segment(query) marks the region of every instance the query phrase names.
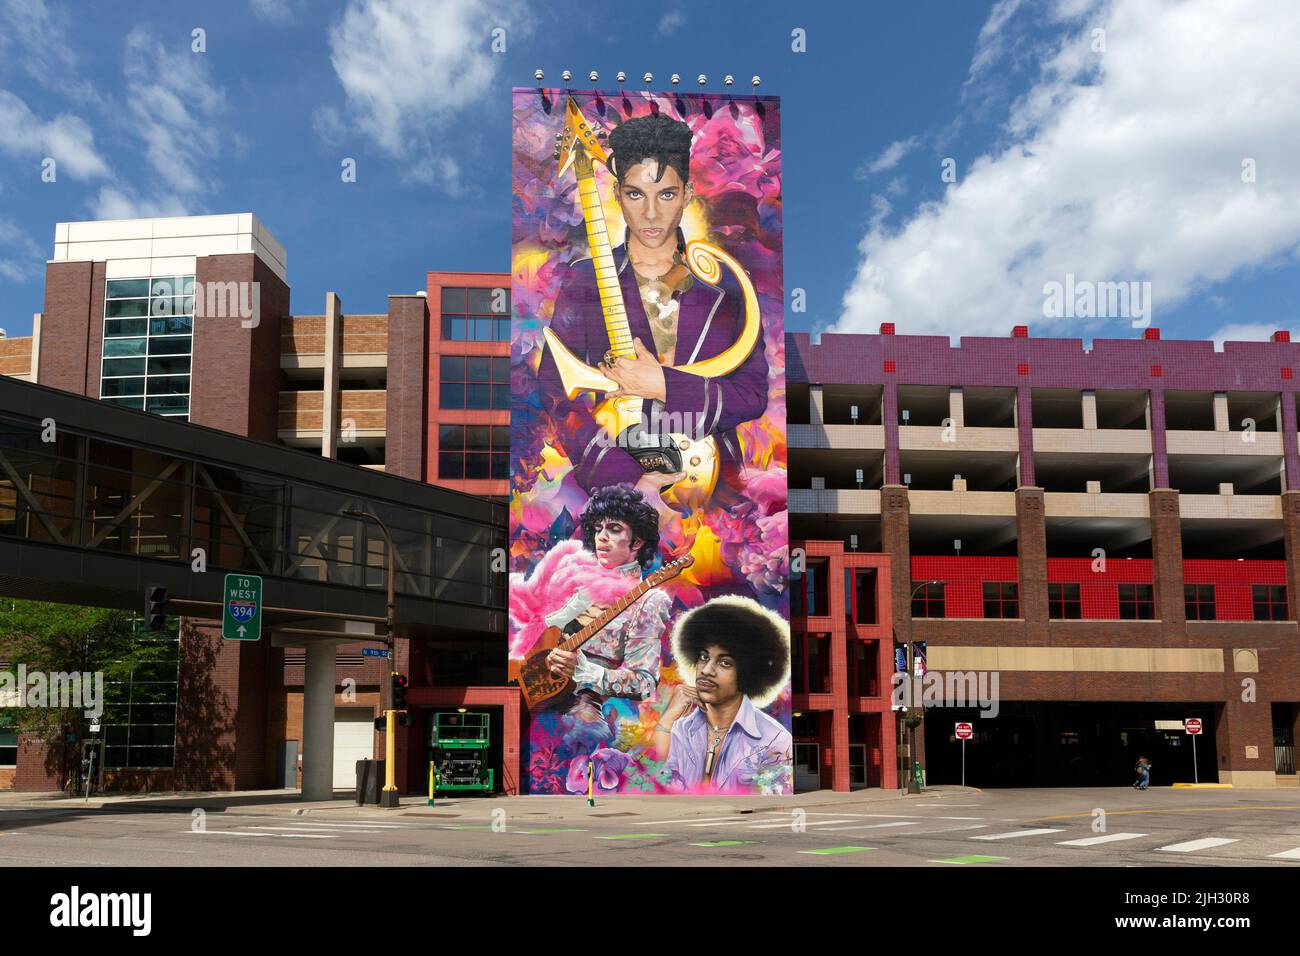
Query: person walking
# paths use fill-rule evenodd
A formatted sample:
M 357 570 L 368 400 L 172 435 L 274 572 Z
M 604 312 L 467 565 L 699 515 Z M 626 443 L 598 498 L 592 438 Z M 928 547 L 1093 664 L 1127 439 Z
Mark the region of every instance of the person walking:
M 1149 788 L 1151 763 L 1146 756 L 1140 756 L 1136 765 L 1135 770 L 1137 777 L 1133 785 L 1135 789 L 1146 790 Z

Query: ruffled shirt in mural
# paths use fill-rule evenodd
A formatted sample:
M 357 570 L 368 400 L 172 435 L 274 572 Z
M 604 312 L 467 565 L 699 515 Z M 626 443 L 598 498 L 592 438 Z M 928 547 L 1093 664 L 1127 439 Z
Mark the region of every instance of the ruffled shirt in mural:
M 745 696 L 735 719 L 716 754 L 714 771 L 709 782 L 703 779 L 708 743 L 708 722 L 703 711 L 698 708 L 672 725 L 670 751 L 662 769 L 670 788 L 688 790 L 702 789 L 742 793 L 791 794 L 792 737 L 782 724 L 753 705 L 749 697 Z
M 669 619 L 672 599 L 666 592 L 656 589 L 648 592 L 584 645 L 579 651 L 574 678 L 577 692 L 590 691 L 602 697 L 618 697 L 644 700 L 653 696 L 658 684 L 661 659 L 661 639 Z M 592 602 L 583 590 L 578 590 L 562 608 L 546 617 L 546 624 L 563 629 L 592 609 Z M 639 580 L 641 568 L 635 561 L 617 569 L 627 574 L 629 591 Z

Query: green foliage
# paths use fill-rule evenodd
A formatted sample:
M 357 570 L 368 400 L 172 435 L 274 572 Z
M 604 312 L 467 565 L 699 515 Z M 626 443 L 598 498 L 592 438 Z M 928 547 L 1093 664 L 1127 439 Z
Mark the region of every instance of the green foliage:
M 41 602 L 0 600 L 0 659 L 8 671 L 16 675 L 19 665 L 24 664 L 28 673 L 103 672 L 107 705 L 127 687 L 133 672 L 170 663 L 174 674 L 176 647 L 172 634 L 137 634 L 134 615 L 124 611 Z M 7 716 L 20 732 L 39 734 L 48 744 L 62 740 L 68 732 L 82 733 L 85 708 L 35 708 L 13 708 Z

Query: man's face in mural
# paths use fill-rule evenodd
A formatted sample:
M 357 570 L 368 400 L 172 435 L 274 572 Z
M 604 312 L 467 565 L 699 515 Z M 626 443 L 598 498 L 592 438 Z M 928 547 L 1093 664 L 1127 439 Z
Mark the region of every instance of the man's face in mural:
M 734 700 L 740 695 L 736 663 L 733 657 L 720 645 L 711 645 L 701 650 L 695 664 L 696 676 L 695 687 L 700 701 L 705 704 L 724 705 Z
M 602 518 L 595 524 L 593 540 L 596 556 L 602 567 L 611 569 L 619 567 L 635 560 L 638 551 L 644 543 L 640 538 L 634 537 L 630 527 L 627 523 L 614 518 Z
M 683 183 L 676 169 L 665 165 L 662 177 L 656 181 L 660 166 L 656 160 L 649 160 L 630 167 L 619 183 L 617 197 L 626 223 L 636 241 L 646 248 L 654 249 L 662 247 L 668 241 L 676 242 L 676 231 L 681 221 L 686 205 L 693 195 L 693 186 Z

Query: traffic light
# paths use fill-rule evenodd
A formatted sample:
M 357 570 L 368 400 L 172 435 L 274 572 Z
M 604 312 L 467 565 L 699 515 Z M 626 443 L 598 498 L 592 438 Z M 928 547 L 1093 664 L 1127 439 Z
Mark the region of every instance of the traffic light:
M 406 698 L 409 681 L 408 676 L 395 672 L 391 672 L 391 709 L 396 710 L 405 710 L 407 706 Z
M 145 589 L 145 617 L 148 629 L 152 631 L 158 631 L 164 629 L 167 610 L 167 588 L 157 585 L 147 585 Z

